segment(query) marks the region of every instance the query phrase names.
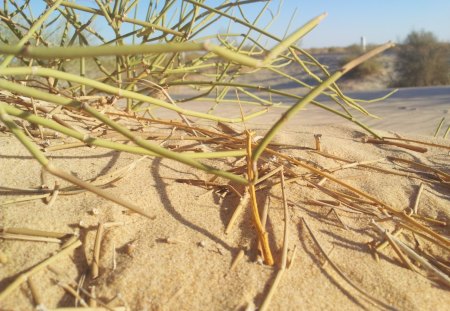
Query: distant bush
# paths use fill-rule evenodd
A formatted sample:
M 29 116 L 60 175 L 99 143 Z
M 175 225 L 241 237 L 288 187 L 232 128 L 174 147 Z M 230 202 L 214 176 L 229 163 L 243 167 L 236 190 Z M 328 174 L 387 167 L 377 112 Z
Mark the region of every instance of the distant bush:
M 450 57 L 449 48 L 445 45 L 439 42 L 433 33 L 424 31 L 417 32 L 413 31 L 407 37 L 401 46 L 399 46 L 397 55 L 398 57 L 396 64 L 397 78 L 393 85 L 402 87 L 409 86 L 419 86 L 442 85 L 450 83 L 449 72 L 449 63 Z

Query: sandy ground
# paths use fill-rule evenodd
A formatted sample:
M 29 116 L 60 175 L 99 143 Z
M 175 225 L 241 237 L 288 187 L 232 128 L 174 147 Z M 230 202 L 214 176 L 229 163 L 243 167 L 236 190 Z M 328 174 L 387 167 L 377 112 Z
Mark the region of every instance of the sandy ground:
M 210 191 L 203 187 L 175 182 L 176 178 L 207 179 L 206 174 L 170 160 L 146 158 L 138 162 L 132 171 L 108 190 L 135 203 L 157 218 L 150 220 L 87 192 L 61 196 L 50 207 L 40 200 L 0 206 L 0 220 L 2 228 L 24 228 L 69 233 L 78 232 L 83 245 L 32 277 L 44 304 L 48 309 L 74 306 L 74 299 L 58 283 L 78 283 L 85 276 L 84 288 L 94 285 L 100 301 L 112 307 L 128 306 L 130 310 L 256 310 L 262 303 L 275 277 L 276 269 L 258 263 L 255 229 L 251 220 L 250 207 L 240 216 L 233 230 L 228 235 L 223 232 L 239 200 L 236 195 Z M 310 200 L 334 199 L 301 181 L 287 185 L 288 206 L 289 259 L 296 247 L 296 254 L 280 282 L 270 305 L 270 310 L 357 310 L 362 309 L 447 310 L 450 303 L 448 288 L 430 280 L 422 269 L 419 274 L 404 268 L 390 246 L 380 252 L 380 262 L 376 261 L 366 243 L 383 238 L 369 226 L 372 216 L 345 209 L 338 211 L 342 224 L 334 214 L 327 215 L 330 207 L 313 205 Z M 392 146 L 362 143 L 363 130 L 351 124 L 324 118 L 322 113 L 311 107 L 290 122 L 276 138 L 276 142 L 291 145 L 280 149 L 284 153 L 322 168 L 338 168 L 345 163 L 312 153 L 314 146 L 313 134 L 322 134 L 322 148 L 326 152 L 351 161 L 368 161 L 393 156 L 416 161 L 450 173 L 449 149 L 428 146 L 426 154 Z M 448 186 L 429 181 L 430 176 L 384 159 L 374 166 L 410 175 L 410 178 L 359 167 L 337 170 L 334 175 L 399 210 L 413 206 L 422 177 L 426 180 L 418 211 L 419 215 L 439 220 L 447 225 L 430 225 L 436 232 L 449 239 L 450 193 Z M 383 121 L 367 122 L 384 135 L 391 136 L 393 131 L 404 137 L 413 138 L 450 147 L 450 141 L 430 136 L 440 118 L 447 115 L 450 105 L 448 88 L 433 89 L 433 103 L 428 94 L 421 97 L 411 95 L 412 90 L 402 90 L 386 104 L 370 104 L 370 111 L 383 117 Z M 11 193 L 11 188 L 34 189 L 40 187 L 40 166 L 9 133 L 0 133 L 0 189 L 2 202 L 25 196 Z M 55 164 L 83 179 L 87 179 L 113 172 L 134 162 L 139 156 L 95 148 L 82 147 L 47 153 Z M 3 261 L 0 267 L 0 291 L 4 290 L 18 276 L 59 250 L 60 245 L 53 243 L 5 240 L 0 242 Z M 269 184 L 268 188 L 257 192 L 259 207 L 269 206 L 267 229 L 276 262 L 280 263 L 284 221 L 280 186 Z M 36 304 L 27 285 L 23 284 L 0 303 L 0 310 L 32 310 Z M 101 250 L 99 278 L 92 280 L 90 274 L 96 230 L 99 223 L 117 222 L 121 225 L 105 229 Z M 381 301 L 381 306 L 376 307 L 362 294 L 349 285 L 326 260 L 302 222 L 304 218 L 333 262 L 357 287 Z M 449 264 L 450 253 L 418 236 L 419 246 L 415 245 L 414 238 L 410 233 L 398 236 L 414 248 L 418 247 Z M 281 110 L 273 109 L 266 116 L 248 124 L 259 135 L 280 116 Z M 235 159 L 213 161 L 216 166 L 227 169 Z M 245 255 L 233 270 L 229 268 L 241 249 Z M 307 174 L 307 170 L 293 166 L 288 167 L 298 174 Z M 53 185 L 54 178 L 49 176 L 48 184 Z M 386 221 L 385 227 L 392 229 L 392 224 Z M 51 145 L 62 142 L 52 139 Z

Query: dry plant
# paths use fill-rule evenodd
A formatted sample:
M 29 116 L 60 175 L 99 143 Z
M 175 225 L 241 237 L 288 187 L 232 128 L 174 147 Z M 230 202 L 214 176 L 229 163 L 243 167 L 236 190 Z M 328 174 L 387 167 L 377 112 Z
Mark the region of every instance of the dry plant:
M 12 0 L 8 0 L 0 12 L 1 24 L 0 67 L 0 118 L 5 126 L 28 150 L 47 172 L 75 185 L 61 188 L 57 184 L 51 189 L 45 186 L 38 190 L 21 189 L 28 197 L 0 202 L 6 204 L 45 198 L 52 204 L 60 196 L 89 191 L 149 218 L 153 218 L 151 212 L 104 189 L 130 172 L 133 165 L 94 180 L 82 180 L 52 164 L 45 152 L 88 146 L 93 146 L 150 157 L 160 157 L 177 161 L 213 176 L 210 180 L 178 180 L 183 182 L 233 194 L 241 198 L 236 214 L 250 204 L 264 262 L 268 265 L 275 264 L 264 223 L 256 198 L 260 189 L 277 185 L 272 181 L 281 173 L 286 227 L 288 222 L 288 199 L 284 192 L 286 185 L 302 180 L 334 200 L 312 202 L 331 208 L 341 225 L 346 227 L 339 215 L 340 208 L 372 216 L 376 222 L 387 218 L 405 231 L 421 236 L 448 251 L 450 247 L 450 241 L 434 229 L 434 221 L 418 215 L 416 206 L 413 215 L 397 209 L 335 177 L 333 172 L 351 167 L 379 170 L 386 174 L 402 174 L 377 167 L 372 162 L 356 163 L 320 151 L 320 136 L 317 137 L 317 156 L 332 157 L 347 164 L 331 170 L 321 169 L 277 151 L 273 139 L 285 123 L 309 104 L 323 108 L 325 112 L 336 114 L 359 126 L 372 136 L 367 142 L 386 144 L 426 152 L 426 148 L 392 141 L 381 137 L 355 118 L 352 111 L 370 115 L 358 101 L 343 94 L 335 82 L 353 68 L 394 45 L 389 42 L 351 61 L 332 74 L 312 56 L 295 44 L 316 27 L 327 14 L 314 18 L 284 38 L 279 38 L 267 31 L 270 25 L 261 25 L 260 18 L 269 11 L 269 1 L 226 1 L 214 7 L 194 0 L 156 2 L 150 6 L 146 1 L 95 1 L 96 5 L 88 6 L 60 0 L 48 1 L 42 14 L 36 18 L 31 14 L 31 4 L 27 1 L 20 5 Z M 78 240 L 69 244 L 63 243 L 68 235 L 37 232 L 27 229 L 4 228 L 1 238 L 44 239 L 64 245 L 60 252 L 19 277 L 0 294 L 0 301 L 36 271 L 81 244 Z M 303 96 L 241 81 L 243 77 L 266 70 L 293 81 L 308 93 Z M 244 123 L 265 113 L 270 109 L 286 109 L 281 117 L 260 139 L 255 139 L 250 130 L 241 133 L 229 127 L 229 123 Z M 377 225 L 379 230 L 410 269 L 422 256 Z M 422 182 L 449 185 L 450 177 L 444 172 L 400 159 L 388 158 L 393 162 L 412 166 L 435 174 Z M 220 21 L 238 24 L 244 29 L 242 34 L 205 35 L 205 31 Z M 219 106 L 234 104 L 255 108 L 254 112 L 229 118 L 216 113 Z M 283 70 L 288 65 L 302 69 L 316 83 L 310 84 L 290 75 Z M 287 236 L 285 232 L 282 261 L 273 288 L 279 283 L 283 273 L 288 273 Z M 99 224 L 91 278 L 98 276 L 99 247 L 104 224 Z M 448 286 L 448 278 L 427 260 L 441 262 L 429 257 L 422 266 Z M 228 170 L 218 169 L 213 162 L 230 158 L 243 158 L 240 164 Z M 214 102 L 207 113 L 182 107 L 185 103 Z M 297 102 L 285 108 L 271 101 L 272 94 Z M 245 7 L 259 5 L 259 11 L 253 19 L 245 15 Z M 192 147 L 173 146 L 168 142 L 179 139 L 192 142 Z M 96 20 L 101 21 L 111 35 L 107 37 L 96 30 Z M 75 294 L 71 284 L 63 287 L 75 296 L 90 297 L 87 289 Z M 384 303 L 357 289 L 363 296 L 377 306 L 386 307 Z M 65 137 L 62 145 L 48 146 L 51 137 Z M 336 104 L 335 108 L 317 100 L 318 95 L 324 95 Z M 352 195 L 322 185 L 328 180 Z M 303 167 L 310 172 L 302 176 L 293 172 L 294 167 Z M 148 130 L 155 125 L 170 129 L 170 133 Z M 180 88 L 186 96 L 172 96 L 173 88 Z M 202 126 L 199 121 L 217 122 L 218 126 Z M 270 157 L 275 157 L 275 168 L 267 169 Z M 270 50 L 262 44 L 267 39 L 274 43 Z M 236 218 L 234 214 L 226 230 L 230 231 Z M 262 309 L 267 309 L 270 297 L 264 303 Z M 179 118 L 169 120 L 164 113 Z M 239 184 L 246 189 L 242 194 L 238 189 Z M 308 226 L 315 243 L 319 243 Z

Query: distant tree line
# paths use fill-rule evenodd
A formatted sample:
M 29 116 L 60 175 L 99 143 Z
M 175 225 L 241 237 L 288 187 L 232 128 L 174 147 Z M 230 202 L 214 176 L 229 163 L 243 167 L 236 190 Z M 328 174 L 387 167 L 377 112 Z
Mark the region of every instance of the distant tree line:
M 394 67 L 395 71 L 391 84 L 392 87 L 408 87 L 421 86 L 444 85 L 450 84 L 450 43 L 439 42 L 435 35 L 431 32 L 423 31 L 413 31 L 394 49 L 396 56 Z M 382 74 L 383 65 L 379 58 L 373 58 L 355 68 L 346 75 L 351 79 L 357 79 Z M 329 48 L 325 51 L 320 51 L 327 53 L 342 53 L 347 55 L 339 62 L 342 65 L 363 53 L 361 46 L 355 44 L 344 48 Z
M 395 67 L 397 74 L 396 79 L 392 85 L 398 87 L 415 86 L 445 85 L 450 83 L 450 52 L 449 43 L 440 43 L 433 33 L 425 31 L 413 31 L 407 36 L 402 45 L 398 48 L 396 65 Z

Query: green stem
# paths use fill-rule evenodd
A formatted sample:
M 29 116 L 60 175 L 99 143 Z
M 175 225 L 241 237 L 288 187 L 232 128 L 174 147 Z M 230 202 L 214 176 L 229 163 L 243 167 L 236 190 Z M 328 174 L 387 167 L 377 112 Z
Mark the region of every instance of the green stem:
M 4 80 L 0 80 L 0 86 L 13 92 L 17 92 L 24 95 L 40 99 L 75 108 L 84 110 L 105 124 L 106 124 L 134 142 L 138 145 L 163 157 L 172 159 L 204 171 L 211 174 L 217 175 L 241 184 L 247 184 L 247 180 L 240 176 L 205 165 L 193 159 L 172 151 L 166 149 L 158 145 L 149 142 L 143 139 L 135 137 L 132 132 L 113 121 L 103 114 L 94 109 L 88 105 L 74 100 L 50 94 L 31 88 L 23 86 Z
M 59 169 L 51 164 L 44 154 L 40 151 L 38 147 L 30 141 L 26 135 L 14 122 L 2 107 L 0 107 L 0 118 L 2 121 L 16 137 L 26 148 L 39 163 L 49 172 L 54 175 L 72 183 L 78 186 L 94 193 L 106 199 L 130 209 L 131 210 L 149 218 L 154 220 L 154 217 L 139 207 L 129 202 L 109 193 L 106 191 L 96 187 L 89 183 L 79 179 L 76 177 Z
M 47 19 L 52 12 L 61 4 L 62 0 L 57 0 L 52 7 L 50 7 L 48 11 L 43 14 L 21 39 L 14 48 L 21 50 L 24 46 Z M 7 55 L 1 64 L 0 63 L 0 68 L 5 68 L 10 64 L 14 57 L 14 55 L 8 55 L 8 57 Z
M 445 120 L 445 116 L 444 118 L 443 116 L 439 123 L 435 131 L 434 136 L 434 137 L 438 137 L 437 136 Z
M 269 144 L 273 138 L 285 123 L 302 109 L 309 103 L 319 95 L 330 85 L 339 79 L 343 75 L 343 71 L 338 71 L 332 75 L 318 86 L 309 92 L 303 99 L 299 101 L 282 115 L 282 117 L 273 125 L 269 131 L 258 145 L 256 149 L 253 154 L 253 161 L 257 162 L 257 160 L 264 150 Z
M 4 108 L 0 106 L 0 118 L 3 123 L 7 126 L 12 133 L 25 147 L 41 165 L 45 167 L 49 164 L 49 160 L 45 156 L 39 149 L 27 136 L 15 123 L 12 119 L 7 113 Z
M 393 43 L 389 42 L 353 60 L 346 64 L 339 70 L 330 76 L 319 85 L 308 93 L 303 99 L 299 101 L 282 115 L 282 116 L 271 128 L 259 144 L 254 152 L 252 158 L 255 163 L 259 157 L 283 125 L 298 112 L 319 95 L 327 88 L 335 82 L 346 73 L 358 65 L 370 58 L 393 46 Z
M 99 90 L 123 97 L 129 98 L 145 102 L 171 110 L 184 115 L 194 117 L 216 121 L 232 123 L 237 123 L 248 120 L 266 113 L 267 109 L 262 110 L 244 117 L 232 118 L 227 118 L 189 110 L 176 106 L 155 98 L 138 93 L 114 87 L 97 81 L 71 74 L 51 69 L 36 67 L 14 67 L 10 68 L 0 69 L 0 75 L 22 75 L 31 74 L 62 79 L 90 86 Z M 66 106 L 72 106 L 78 108 L 81 104 L 74 100 L 51 94 L 32 88 L 24 86 L 5 80 L 0 79 L 0 87 L 19 94 L 36 98 Z
M 270 93 L 287 97 L 295 99 L 299 101 L 303 99 L 303 97 L 271 88 L 254 85 L 238 83 L 222 82 L 216 82 L 210 83 L 207 81 L 174 81 L 167 84 L 170 85 L 200 85 L 225 86 L 229 86 L 245 88 L 249 88 L 266 91 Z M 351 116 L 349 116 L 322 103 L 312 100 L 311 104 L 326 110 L 330 112 L 346 119 L 353 122 L 367 131 L 377 138 L 382 138 L 367 126 L 361 122 Z M 280 106 L 274 105 L 270 107 L 282 107 Z M 187 100 L 181 100 L 182 103 Z M 245 103 L 244 101 L 240 103 Z M 286 107 L 291 107 L 290 105 Z
M 327 13 L 324 13 L 314 18 L 301 27 L 296 31 L 289 36 L 272 49 L 266 58 L 265 62 L 270 63 L 293 44 L 310 32 L 313 29 L 327 16 Z
M 146 149 L 156 153 L 165 158 L 172 159 L 190 166 L 204 171 L 211 174 L 217 175 L 241 184 L 247 184 L 247 180 L 240 176 L 224 171 L 219 170 L 210 166 L 204 164 L 186 156 L 166 149 L 158 145 L 150 143 L 150 142 L 136 136 L 129 130 L 113 121 L 103 114 L 86 104 L 82 104 L 82 108 L 87 112 L 102 122 L 131 140 L 138 145 Z
M 81 141 L 87 145 L 94 145 L 100 147 L 142 155 L 147 155 L 157 157 L 160 155 L 150 151 L 141 147 L 122 144 L 99 138 L 86 135 L 75 130 L 67 128 L 52 120 L 38 116 L 14 107 L 0 101 L 0 109 L 3 109 L 8 115 L 15 116 L 34 124 L 40 125 Z M 200 152 L 196 153 L 192 152 L 185 152 L 180 154 L 193 159 L 210 159 L 214 158 L 237 157 L 244 156 L 247 152 L 244 150 L 228 150 L 230 151 L 208 152 Z
M 164 33 L 172 34 L 178 36 L 184 36 L 184 33 L 179 32 L 172 29 L 155 24 L 134 19 L 126 17 L 127 16 L 122 17 L 122 16 L 117 15 L 115 16 L 110 16 L 113 18 L 117 18 L 122 19 L 124 23 L 125 22 L 134 24 L 142 26 L 148 28 L 153 28 L 161 31 Z M 105 15 L 106 18 L 106 16 L 102 11 L 87 7 L 70 2 L 64 1 L 62 1 L 61 4 L 63 6 L 73 8 L 82 11 L 99 15 Z

